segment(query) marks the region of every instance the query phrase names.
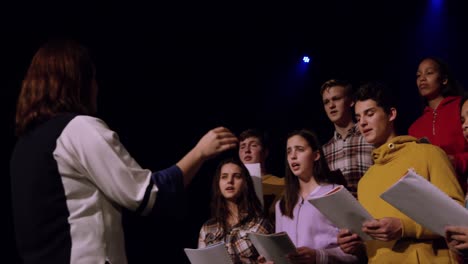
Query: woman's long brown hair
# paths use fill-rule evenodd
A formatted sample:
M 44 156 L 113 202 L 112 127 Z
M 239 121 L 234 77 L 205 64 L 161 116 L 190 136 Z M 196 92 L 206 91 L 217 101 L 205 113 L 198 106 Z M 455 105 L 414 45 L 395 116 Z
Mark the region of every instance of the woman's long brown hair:
M 21 135 L 36 125 L 49 119 L 56 114 L 61 113 L 70 112 L 80 114 L 90 114 L 95 111 L 93 102 L 96 91 L 93 91 L 93 83 L 95 72 L 94 65 L 86 48 L 71 40 L 52 40 L 43 45 L 35 54 L 24 78 L 17 104 L 16 119 L 16 131 L 17 135 Z

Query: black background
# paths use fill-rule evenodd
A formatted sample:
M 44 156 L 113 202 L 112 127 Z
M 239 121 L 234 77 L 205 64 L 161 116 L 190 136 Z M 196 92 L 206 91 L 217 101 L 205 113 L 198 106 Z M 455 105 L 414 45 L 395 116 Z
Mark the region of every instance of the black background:
M 215 3 L 192 1 L 181 2 L 129 3 L 30 3 L 4 7 L 0 19 L 2 31 L 2 114 L 6 143 L 3 148 L 4 171 L 1 175 L 6 215 L 5 236 L 7 257 L 17 262 L 12 224 L 9 185 L 8 162 L 14 143 L 14 112 L 21 81 L 35 51 L 48 37 L 64 36 L 76 39 L 89 48 L 96 64 L 99 87 L 98 116 L 120 135 L 122 142 L 142 166 L 154 170 L 167 167 L 178 161 L 206 131 L 222 124 L 237 134 L 246 128 L 255 127 L 267 129 L 271 136 L 272 152 L 268 165 L 271 173 L 283 175 L 285 134 L 293 129 L 305 127 L 315 129 L 323 143 L 332 135 L 332 126 L 328 121 L 321 105 L 320 84 L 330 78 L 346 78 L 356 87 L 366 80 L 383 80 L 390 84 L 400 99 L 399 117 L 401 133 L 405 133 L 408 126 L 422 111 L 415 83 L 415 74 L 419 60 L 428 55 L 436 55 L 448 62 L 455 75 L 464 86 L 468 85 L 465 63 L 468 57 L 466 5 L 461 1 L 333 1 L 301 3 L 245 3 L 219 1 Z M 182 247 L 195 247 L 199 228 L 209 215 L 209 189 L 217 158 L 206 163 L 189 189 L 187 204 L 173 203 L 184 215 L 169 215 L 141 218 L 125 212 L 129 260 L 133 263 L 185 263 Z M 300 59 L 307 54 L 313 59 L 306 67 Z

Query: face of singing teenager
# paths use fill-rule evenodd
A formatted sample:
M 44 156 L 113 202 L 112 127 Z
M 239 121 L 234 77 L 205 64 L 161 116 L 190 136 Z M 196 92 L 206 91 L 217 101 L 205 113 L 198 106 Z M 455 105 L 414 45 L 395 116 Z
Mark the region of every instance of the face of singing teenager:
M 263 163 L 265 163 L 264 162 L 266 158 L 266 152 L 263 147 L 263 146 L 260 141 L 257 137 L 249 137 L 240 142 L 239 147 L 239 157 L 244 164 Z
M 394 130 L 393 123 L 396 117 L 396 109 L 391 107 L 390 115 L 386 113 L 383 108 L 377 105 L 376 101 L 369 99 L 362 101 L 357 101 L 355 105 L 355 112 L 356 118 L 360 132 L 368 143 L 372 144 L 376 147 L 378 147 L 386 142 L 391 139 L 394 134 Z
M 322 100 L 325 112 L 332 123 L 337 124 L 341 123 L 345 125 L 352 120 L 352 113 L 351 108 L 353 104 L 352 100 L 346 96 L 345 92 L 345 88 L 342 86 L 333 86 L 324 90 L 322 96 Z
M 241 167 L 235 164 L 231 163 L 227 163 L 222 166 L 220 173 L 221 173 L 219 181 L 219 186 L 221 193 L 225 199 L 235 202 L 240 195 L 242 191 L 244 184 L 244 179 L 241 173 L 242 172 Z
M 463 134 L 466 140 L 468 141 L 468 100 L 466 100 L 463 104 L 461 110 L 461 120 L 462 124 Z
M 305 138 L 299 135 L 295 135 L 287 139 L 287 156 L 288 164 L 290 168 L 294 175 L 305 181 L 307 181 L 314 176 L 313 174 L 314 162 L 320 158 L 320 155 L 318 151 L 314 151 Z
M 441 90 L 443 86 L 447 84 L 448 81 L 446 77 L 441 75 L 439 66 L 434 60 L 430 59 L 424 59 L 419 65 L 417 73 L 417 78 L 416 80 L 418 89 L 421 96 L 429 100 L 440 96 Z

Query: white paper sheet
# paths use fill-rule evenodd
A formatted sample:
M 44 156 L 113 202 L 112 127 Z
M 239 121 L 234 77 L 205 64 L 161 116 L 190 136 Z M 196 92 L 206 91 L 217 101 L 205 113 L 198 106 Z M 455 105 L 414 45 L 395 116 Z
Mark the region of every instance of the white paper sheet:
M 261 167 L 260 163 L 254 163 L 250 164 L 244 164 L 248 170 L 252 178 L 254 185 L 255 191 L 263 207 L 264 202 L 263 199 L 262 176 L 261 175 Z
M 340 185 L 335 188 L 327 194 L 321 197 L 310 199 L 309 202 L 313 205 L 334 224 L 338 227 L 349 229 L 352 233 L 356 233 L 364 240 L 369 240 L 372 238 L 364 232 L 362 232 L 362 224 L 367 220 L 372 220 L 373 218 L 363 206 L 358 201 L 345 187 Z
M 223 242 L 203 248 L 195 249 L 187 248 L 183 248 L 186 254 L 189 259 L 191 264 L 208 264 L 206 263 L 215 264 L 233 264 L 232 260 L 229 255 L 224 242 Z
M 287 254 L 295 251 L 297 249 L 286 232 L 282 232 L 273 234 L 266 234 L 247 232 L 248 236 L 260 255 L 265 257 L 267 261 L 272 261 L 276 264 L 292 264 L 286 257 Z
M 445 226 L 450 225 L 461 225 L 468 226 L 468 210 L 439 189 L 423 177 L 417 174 L 414 170 L 410 169 L 407 174 L 403 177 L 380 196 L 381 198 L 389 203 L 415 221 L 426 228 L 440 235 L 445 236 Z

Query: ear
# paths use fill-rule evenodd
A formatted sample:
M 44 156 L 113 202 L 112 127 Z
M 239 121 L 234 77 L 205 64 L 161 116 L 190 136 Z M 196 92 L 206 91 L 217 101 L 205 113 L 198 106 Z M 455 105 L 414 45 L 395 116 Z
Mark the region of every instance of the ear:
M 442 82 L 443 85 L 447 85 L 448 83 L 448 79 L 449 78 L 445 77 Z
M 314 161 L 318 161 L 320 159 L 321 155 L 320 156 L 320 151 L 315 151 L 316 155 L 315 156 Z
M 389 121 L 391 122 L 395 120 L 397 116 L 397 112 L 396 108 L 392 107 L 391 109 L 390 107 Z

